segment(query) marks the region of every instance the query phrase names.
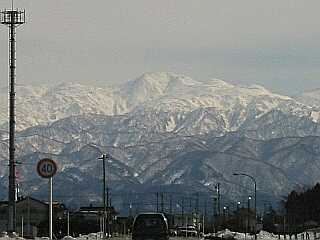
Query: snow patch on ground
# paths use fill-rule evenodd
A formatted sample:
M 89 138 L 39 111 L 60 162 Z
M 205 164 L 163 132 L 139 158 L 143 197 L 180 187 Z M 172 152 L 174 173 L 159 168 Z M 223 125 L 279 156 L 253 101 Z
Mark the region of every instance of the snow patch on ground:
M 232 238 L 232 237 L 239 240 L 250 239 L 254 239 L 254 236 L 243 233 L 233 232 L 228 229 L 218 232 L 217 236 L 224 238 Z M 278 239 L 278 236 L 268 232 L 262 231 L 261 230 L 259 234 L 257 234 L 257 239 L 262 240 L 274 240 Z
M 223 230 L 215 234 L 211 233 L 204 235 L 207 236 L 214 235 L 223 238 L 227 239 L 230 238 L 234 238 L 237 240 L 252 240 L 254 239 L 254 235 L 250 235 L 243 233 L 233 232 L 228 229 Z M 96 233 L 91 233 L 87 235 L 80 235 L 79 237 L 75 238 L 70 236 L 66 236 L 61 239 L 64 240 L 102 240 L 104 235 L 100 232 Z M 260 231 L 257 235 L 257 239 L 260 240 L 279 240 L 278 235 L 273 234 L 265 231 Z M 17 236 L 10 238 L 5 232 L 0 234 L 0 240 L 23 240 L 25 239 Z M 121 236 L 109 238 L 115 240 L 131 240 L 131 236 L 128 235 L 124 236 L 119 235 Z M 49 240 L 49 238 L 47 237 L 36 237 L 35 240 Z M 173 237 L 175 238 L 169 238 L 172 239 L 176 240 L 183 239 L 187 239 L 182 237 L 181 238 L 177 237 Z M 190 237 L 189 240 L 199 239 L 203 240 L 205 238 L 194 238 Z M 280 240 L 284 240 L 283 234 L 280 238 Z M 310 240 L 314 240 L 312 236 Z M 306 233 L 301 233 L 304 234 Z M 288 235 L 287 238 L 288 240 Z

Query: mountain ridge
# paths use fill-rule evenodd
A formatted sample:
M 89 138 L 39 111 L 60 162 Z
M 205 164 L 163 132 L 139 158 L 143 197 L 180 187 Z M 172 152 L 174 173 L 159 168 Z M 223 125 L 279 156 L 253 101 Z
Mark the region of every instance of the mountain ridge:
M 244 179 L 236 180 L 232 176 L 233 171 L 247 172 L 257 178 L 259 193 L 273 197 L 278 197 L 294 188 L 312 184 L 320 180 L 316 171 L 320 168 L 320 112 L 315 107 L 294 98 L 273 93 L 260 86 L 237 86 L 217 79 L 200 82 L 180 74 L 164 73 L 146 73 L 140 77 L 115 87 L 99 88 L 68 83 L 52 88 L 34 88 L 18 89 L 17 110 L 16 156 L 24 163 L 19 168 L 20 177 L 30 185 L 21 183 L 21 191 L 27 194 L 34 194 L 45 191 L 44 184 L 34 173 L 34 166 L 39 159 L 45 157 L 53 158 L 59 161 L 60 170 L 58 180 L 59 193 L 63 195 L 67 191 L 79 196 L 82 186 L 88 186 L 86 192 L 92 201 L 99 201 L 100 164 L 97 158 L 103 153 L 110 153 L 113 158 L 110 163 L 109 181 L 114 192 L 142 189 L 149 189 L 155 186 L 181 185 L 194 191 L 211 191 L 217 182 L 223 183 L 223 194 L 235 197 L 243 194 L 239 184 L 247 188 L 248 183 Z M 0 130 L 0 163 L 4 165 L 7 160 L 7 141 L 5 107 L 1 101 Z M 0 172 L 1 185 L 5 186 L 7 182 L 7 172 L 1 167 Z M 77 183 L 73 190 L 67 187 L 73 180 Z M 5 97 L 4 93 L 0 93 L 1 99 Z
M 221 110 L 236 107 L 240 104 L 243 108 L 256 99 L 260 99 L 260 103 L 265 105 L 261 107 L 270 109 L 276 107 L 282 102 L 296 101 L 289 97 L 273 93 L 260 86 L 255 85 L 246 87 L 233 85 L 224 81 L 215 79 L 204 82 L 196 81 L 186 76 L 177 74 L 159 72 L 161 73 L 146 73 L 140 77 L 117 86 L 109 87 L 96 87 L 70 83 L 60 84 L 51 88 L 45 87 L 17 87 L 17 129 L 21 130 L 33 126 L 40 124 L 47 124 L 65 117 L 90 113 L 112 115 L 127 114 L 138 109 L 156 109 L 166 111 L 189 111 L 194 110 L 200 107 L 214 107 Z M 7 123 L 7 92 L 1 91 L 0 96 L 2 100 L 0 106 L 0 125 L 5 126 Z M 317 122 L 319 119 L 319 115 L 313 113 Z M 305 106 L 311 112 L 311 107 Z

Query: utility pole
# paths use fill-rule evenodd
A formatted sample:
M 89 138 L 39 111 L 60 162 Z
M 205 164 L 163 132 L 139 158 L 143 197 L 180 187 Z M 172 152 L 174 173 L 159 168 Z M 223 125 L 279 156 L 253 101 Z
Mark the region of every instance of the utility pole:
M 70 236 L 70 218 L 69 209 L 67 212 L 67 236 Z
M 221 203 L 220 188 L 220 183 L 217 183 L 216 187 L 215 185 L 217 196 L 217 204 L 218 210 L 217 208 L 218 216 L 222 215 L 221 214 Z
M 103 217 L 103 237 L 105 240 L 106 236 L 106 225 L 108 229 L 108 233 L 109 233 L 109 229 L 108 225 L 109 225 L 108 219 L 108 215 L 106 205 L 106 168 L 106 163 L 105 163 L 108 158 L 110 158 L 111 157 L 107 154 L 103 154 L 100 158 L 97 159 L 102 160 L 103 164 L 103 208 L 104 212 Z
M 181 204 L 181 210 L 182 220 L 184 217 L 184 197 L 182 197 Z
M 172 194 L 170 194 L 169 203 L 169 211 L 172 216 Z
M 207 216 L 207 199 L 205 199 L 204 204 L 204 209 L 203 214 L 206 220 Z
M 106 199 L 106 203 L 107 209 L 110 205 L 111 207 L 111 200 L 109 194 L 109 189 L 110 188 L 106 187 L 107 193 Z
M 213 199 L 213 217 L 216 217 L 218 213 L 217 208 L 217 197 L 214 196 Z
M 156 209 L 158 213 L 159 211 L 159 192 L 157 192 L 156 195 Z
M 107 191 L 107 200 L 106 198 L 107 204 L 106 203 L 107 207 L 107 213 L 106 217 L 107 225 L 107 229 L 108 237 L 111 236 L 110 229 L 109 220 L 110 222 L 110 215 L 111 207 L 110 209 L 111 205 L 111 199 L 109 195 L 110 195 L 109 193 L 109 189 L 110 188 L 106 187 Z
M 213 209 L 212 222 L 213 232 L 215 232 L 217 219 L 217 198 L 215 195 L 213 198 Z
M 199 212 L 199 192 L 197 192 L 196 195 L 196 214 L 200 213 Z
M 170 222 L 170 227 L 173 226 L 174 222 L 173 214 L 172 203 L 172 194 L 170 194 L 169 197 L 169 207 L 170 219 L 169 224 Z
M 15 89 L 16 67 L 16 28 L 21 25 L 25 23 L 25 10 L 14 10 L 13 1 L 11 10 L 5 10 L 1 11 L 1 24 L 7 25 L 9 28 L 9 93 L 9 179 L 8 202 L 8 229 L 7 229 L 9 233 L 16 232 L 16 182 L 15 169 L 16 165 L 15 156 Z
M 203 217 L 203 233 L 204 235 L 204 230 L 205 222 L 207 219 L 207 200 L 206 198 L 204 202 Z
M 24 235 L 24 218 L 22 214 L 21 223 L 21 236 L 23 239 Z
M 198 228 L 200 225 L 199 223 L 201 222 L 200 218 L 199 209 L 199 192 L 197 192 L 196 195 L 196 202 L 195 211 L 197 224 Z M 199 230 L 201 229 L 197 229 Z
M 164 196 L 162 191 L 161 194 L 161 212 L 164 213 Z

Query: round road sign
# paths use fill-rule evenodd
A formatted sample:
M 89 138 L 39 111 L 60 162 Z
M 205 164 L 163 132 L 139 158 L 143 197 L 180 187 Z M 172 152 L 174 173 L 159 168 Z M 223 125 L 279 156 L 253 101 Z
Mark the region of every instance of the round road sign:
M 44 158 L 45 159 L 40 160 L 37 165 L 37 171 L 40 176 L 44 178 L 50 178 L 54 176 L 57 171 L 57 165 L 52 159 Z

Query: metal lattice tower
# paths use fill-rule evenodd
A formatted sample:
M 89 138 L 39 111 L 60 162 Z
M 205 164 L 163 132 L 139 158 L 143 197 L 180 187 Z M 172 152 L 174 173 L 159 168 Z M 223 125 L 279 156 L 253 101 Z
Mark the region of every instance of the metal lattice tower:
M 16 28 L 21 25 L 25 23 L 25 10 L 14 10 L 12 6 L 11 10 L 6 10 L 1 11 L 0 18 L 1 24 L 7 25 L 9 28 L 9 180 L 8 203 L 8 233 L 16 232 L 16 185 L 15 166 L 16 166 L 15 155 L 15 92 L 16 63 Z

